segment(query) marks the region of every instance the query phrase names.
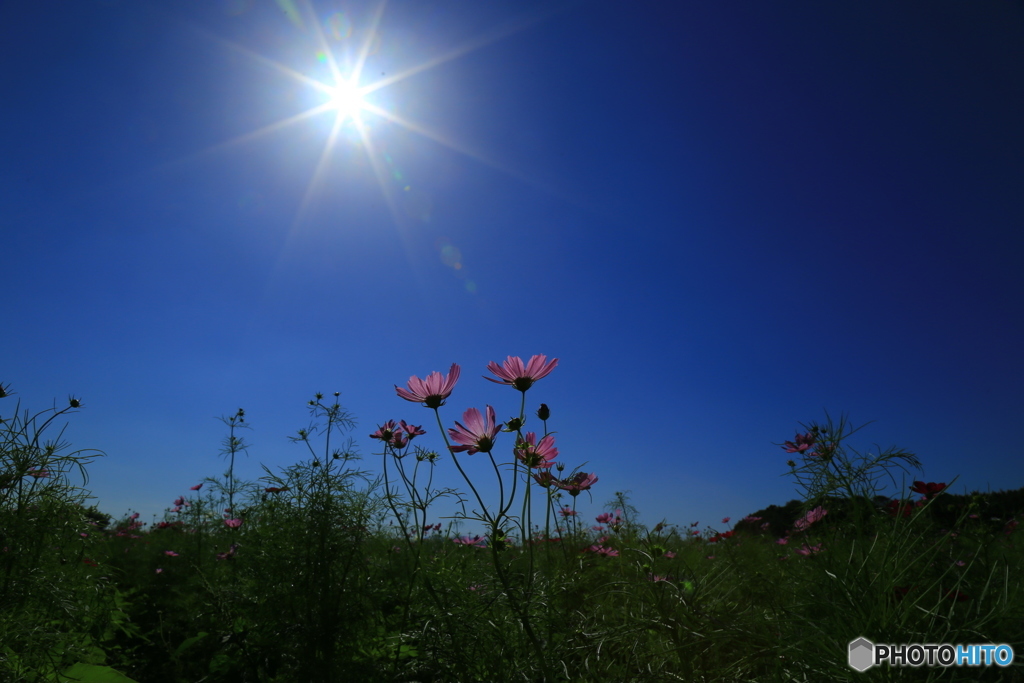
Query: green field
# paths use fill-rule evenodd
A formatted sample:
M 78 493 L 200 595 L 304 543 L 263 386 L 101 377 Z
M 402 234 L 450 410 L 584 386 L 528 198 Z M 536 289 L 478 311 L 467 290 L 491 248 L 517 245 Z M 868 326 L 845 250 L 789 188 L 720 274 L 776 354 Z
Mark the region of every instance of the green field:
M 309 404 L 319 428 L 298 434 L 306 458 L 257 482 L 234 481 L 233 468 L 174 501 L 162 522 L 145 524 L 129 515 L 116 519 L 86 506 L 89 491 L 71 483 L 98 453 L 73 450 L 52 435 L 75 405 L 31 415 L 4 397 L 0 413 L 0 680 L 168 683 L 235 681 L 737 681 L 1024 680 L 1024 553 L 1017 525 L 1021 492 L 956 496 L 922 482 L 900 502 L 876 496 L 882 478 L 916 468 L 916 457 L 897 448 L 871 455 L 850 452 L 844 441 L 853 430 L 844 422 L 809 425 L 801 438 L 789 443 L 790 473 L 806 492 L 805 499 L 763 511 L 735 523 L 641 525 L 626 495 L 614 493 L 599 519 L 574 507 L 586 474 L 544 467 L 544 442 L 518 430 L 519 453 L 481 450 L 475 457 L 491 457 L 502 484 L 500 500 L 485 500 L 469 479 L 462 493 L 484 534 L 463 537 L 431 511 L 441 497 L 457 493 L 431 489 L 431 472 L 468 456 L 420 449 L 400 424 L 377 434 L 378 460 L 387 469 L 371 476 L 342 444 L 353 424 L 341 405 L 319 396 Z M 858 674 L 847 665 L 847 644 L 862 635 L 875 643 L 1007 643 L 1020 653 L 1014 666 L 893 668 L 883 665 Z M 243 450 L 244 412 L 225 419 L 227 461 Z

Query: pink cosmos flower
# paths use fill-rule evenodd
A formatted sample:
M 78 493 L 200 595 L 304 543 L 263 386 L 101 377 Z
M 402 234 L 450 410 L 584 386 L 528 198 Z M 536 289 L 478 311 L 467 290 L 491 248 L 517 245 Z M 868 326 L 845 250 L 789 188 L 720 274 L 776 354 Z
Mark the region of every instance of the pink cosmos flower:
M 472 538 L 468 536 L 452 538 L 452 541 L 457 544 L 483 548 L 486 547 L 486 539 L 478 535 Z
M 237 528 L 241 526 L 243 522 L 241 519 L 236 518 L 234 519 L 228 519 L 224 520 L 225 525 L 229 528 Z
M 184 505 L 185 501 L 183 497 L 178 497 L 174 502 L 175 506 L 179 507 Z
M 164 554 L 171 557 L 176 557 L 180 555 L 174 551 L 170 550 L 166 551 L 164 551 Z
M 390 442 L 398 428 L 394 420 L 390 420 L 378 427 L 377 431 L 369 435 L 372 438 L 381 440 L 386 442 Z
M 136 512 L 129 516 L 130 519 L 135 520 L 140 516 L 140 513 Z
M 161 574 L 163 571 L 163 569 L 161 568 L 157 568 L 155 571 L 156 574 Z
M 581 492 L 590 489 L 592 485 L 598 481 L 597 474 L 588 474 L 580 472 L 564 480 L 555 480 L 552 482 L 557 487 L 568 492 L 571 496 L 576 497 Z
M 780 545 L 784 545 L 788 544 L 789 540 L 786 536 L 781 538 L 777 539 L 776 543 Z
M 409 425 L 403 420 L 401 420 L 400 423 L 401 428 L 405 430 L 408 435 L 409 440 L 418 435 L 423 435 L 426 433 L 421 426 Z
M 577 516 L 577 512 L 568 506 L 565 506 L 558 511 L 562 517 Z
M 484 378 L 496 383 L 510 385 L 522 392 L 527 391 L 535 381 L 545 377 L 555 368 L 558 362 L 557 358 L 547 363 L 546 355 L 533 355 L 525 367 L 521 358 L 509 356 L 500 367 L 494 360 L 488 364 L 488 370 L 501 379 Z
M 822 545 L 820 544 L 813 546 L 807 545 L 809 544 L 805 544 L 800 548 L 795 551 L 802 555 L 807 556 L 819 553 L 822 549 Z
M 533 478 L 537 481 L 538 484 L 548 489 L 550 486 L 558 481 L 547 469 L 533 474 Z
M 450 447 L 451 452 L 458 452 L 467 451 L 469 455 L 479 452 L 489 453 L 494 445 L 494 438 L 501 428 L 501 423 L 495 424 L 495 411 L 489 404 L 486 408 L 486 421 L 476 408 L 470 408 L 464 412 L 463 418 L 465 426 L 456 421 L 456 428 L 449 428 L 449 437 L 460 445 Z
M 930 499 L 947 488 L 947 483 L 936 483 L 932 482 L 926 483 L 922 481 L 915 481 L 913 486 L 910 487 L 911 491 L 924 495 L 926 499 Z
M 730 521 L 731 517 L 725 517 L 722 519 L 722 523 L 724 524 L 728 524 Z
M 812 447 L 815 443 L 815 436 L 811 433 L 806 433 L 802 435 L 798 434 L 795 437 L 795 442 L 786 441 L 783 446 L 785 452 L 790 453 L 803 453 Z
M 203 485 L 202 483 L 190 487 L 190 490 L 195 491 L 199 490 Z
M 815 523 L 821 520 L 828 512 L 820 506 L 819 506 L 809 511 L 801 518 L 796 521 L 794 525 L 796 529 L 801 531 L 805 530 Z
M 423 403 L 426 407 L 436 409 L 443 405 L 451 393 L 460 376 L 460 366 L 453 363 L 447 377 L 443 377 L 439 371 L 432 372 L 424 381 L 415 376 L 410 377 L 407 385 L 409 390 L 395 386 L 397 394 L 402 398 L 409 401 Z
M 615 557 L 619 555 L 618 551 L 612 548 L 601 545 L 591 545 L 583 550 L 583 552 L 590 552 L 609 557 Z
M 47 478 L 51 476 L 50 470 L 44 468 L 42 469 L 30 469 L 26 474 L 33 477 L 38 478 Z
M 908 503 L 904 503 L 897 500 L 890 500 L 886 506 L 886 510 L 890 516 L 897 517 L 901 516 L 905 518 L 911 516 L 914 507 Z
M 219 560 L 224 560 L 231 559 L 235 556 L 238 546 L 237 544 L 231 544 L 228 551 L 222 553 L 218 553 L 215 557 Z
M 525 436 L 525 441 L 518 442 L 515 452 L 516 456 L 525 463 L 528 468 L 550 468 L 558 454 L 558 449 L 554 447 L 554 436 L 550 434 L 542 438 L 538 445 L 536 441 L 536 434 L 528 431 Z
M 665 551 L 664 553 L 664 557 L 668 559 L 673 559 L 676 557 L 676 553 L 672 551 Z
M 606 512 L 601 514 L 596 517 L 596 521 L 600 524 L 606 524 L 610 526 L 616 526 L 622 523 L 621 510 L 616 510 L 614 514 Z

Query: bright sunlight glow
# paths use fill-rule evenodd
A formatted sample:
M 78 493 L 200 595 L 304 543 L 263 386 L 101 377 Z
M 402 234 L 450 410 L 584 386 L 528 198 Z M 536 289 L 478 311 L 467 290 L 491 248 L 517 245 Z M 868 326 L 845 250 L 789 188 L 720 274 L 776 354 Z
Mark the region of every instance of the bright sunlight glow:
M 346 119 L 356 119 L 364 106 L 362 90 L 353 83 L 340 77 L 334 87 L 329 90 L 330 106 L 337 111 L 339 118 Z
M 234 43 L 223 41 L 226 45 L 256 61 L 265 64 L 322 93 L 323 99 L 320 104 L 212 147 L 208 151 L 242 143 L 327 112 L 335 112 L 334 120 L 293 223 L 297 224 L 315 190 L 320 184 L 331 153 L 341 139 L 355 139 L 350 135 L 342 136 L 341 130 L 349 124 L 364 148 L 382 191 L 393 214 L 398 216 L 398 208 L 389 194 L 389 173 L 375 155 L 375 147 L 370 135 L 370 128 L 363 119 L 364 112 L 402 127 L 454 150 L 527 181 L 526 177 L 496 163 L 452 140 L 364 99 L 368 95 L 480 48 L 521 30 L 543 18 L 539 15 L 517 21 L 480 36 L 444 54 L 382 79 L 360 85 L 362 72 L 375 40 L 379 40 L 378 30 L 386 0 L 380 0 L 366 28 L 365 37 L 354 61 L 345 60 L 348 67 L 344 73 L 317 20 L 309 21 L 316 36 L 316 58 L 329 67 L 330 79 L 324 82 Z M 309 0 L 303 0 L 297 5 L 287 0 L 288 6 L 301 8 L 303 14 L 313 20 L 315 14 Z

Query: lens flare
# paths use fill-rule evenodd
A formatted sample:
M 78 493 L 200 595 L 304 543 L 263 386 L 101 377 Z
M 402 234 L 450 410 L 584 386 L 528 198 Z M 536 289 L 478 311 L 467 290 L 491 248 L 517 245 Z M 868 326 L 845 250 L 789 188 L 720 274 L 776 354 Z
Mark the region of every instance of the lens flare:
M 335 12 L 327 16 L 323 23 L 327 34 L 334 39 L 339 41 L 350 37 L 352 33 L 352 22 L 341 12 Z
M 462 268 L 462 255 L 459 249 L 449 244 L 441 248 L 441 259 L 444 264 L 457 270 Z

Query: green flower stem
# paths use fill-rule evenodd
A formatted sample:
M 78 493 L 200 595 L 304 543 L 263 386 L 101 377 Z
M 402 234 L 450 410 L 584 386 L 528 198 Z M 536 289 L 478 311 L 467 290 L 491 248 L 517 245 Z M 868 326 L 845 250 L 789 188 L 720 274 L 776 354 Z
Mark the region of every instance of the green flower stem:
M 496 525 L 496 520 L 492 518 L 485 505 L 482 498 L 470 479 L 461 466 L 455 454 L 451 449 L 451 445 L 445 432 L 443 424 L 440 417 L 438 408 L 434 408 L 435 416 L 443 439 L 445 443 L 446 447 L 463 478 L 470 487 L 479 503 L 483 520 L 492 525 Z

